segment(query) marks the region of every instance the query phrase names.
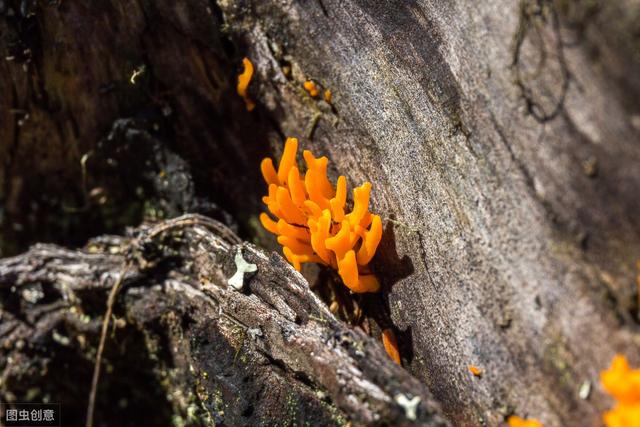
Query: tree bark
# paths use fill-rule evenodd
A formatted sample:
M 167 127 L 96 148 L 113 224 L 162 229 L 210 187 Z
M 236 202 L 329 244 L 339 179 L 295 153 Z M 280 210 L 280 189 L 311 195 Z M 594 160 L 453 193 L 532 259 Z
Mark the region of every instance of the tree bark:
M 188 215 L 134 231 L 131 238 L 102 238 L 88 244 L 88 251 L 70 251 L 53 245 L 37 245 L 21 256 L 0 261 L 0 286 L 5 307 L 0 335 L 5 350 L 0 358 L 2 387 L 15 395 L 35 389 L 38 396 L 50 395 L 54 400 L 62 387 L 72 392 L 63 402 L 67 424 L 82 425 L 86 392 L 101 325 L 89 317 L 94 303 L 104 299 L 105 293 L 123 274 L 123 290 L 118 297 L 114 327 L 108 343 L 107 373 L 98 384 L 100 406 L 96 416 L 97 425 L 126 424 L 168 425 L 176 416 L 189 425 L 344 425 L 348 420 L 356 425 L 405 425 L 448 426 L 427 388 L 387 357 L 379 342 L 339 322 L 314 294 L 303 277 L 275 253 L 269 256 L 251 244 L 244 243 L 223 225 L 204 217 Z M 143 387 L 153 394 L 141 397 L 139 381 L 146 380 L 158 388 Z M 230 285 L 230 279 L 240 269 L 240 290 Z M 112 415 L 113 397 L 121 401 L 121 414 Z M 242 263 L 254 264 L 258 270 L 247 274 Z M 133 385 L 139 392 L 126 390 Z
M 632 1 L 497 0 L 413 1 L 319 0 L 270 2 L 247 0 L 175 2 L 142 0 L 104 2 L 94 8 L 72 2 L 31 5 L 22 13 L 18 2 L 4 1 L 0 29 L 9 61 L 0 63 L 0 151 L 3 156 L 3 251 L 9 255 L 39 240 L 77 246 L 93 235 L 122 231 L 124 226 L 185 212 L 201 212 L 222 220 L 245 238 L 273 248 L 256 220 L 263 191 L 258 164 L 263 155 L 279 156 L 284 136 L 302 136 L 304 146 L 330 158 L 333 178 L 343 173 L 352 187 L 367 179 L 373 183 L 372 209 L 385 218 L 385 233 L 373 266 L 385 286 L 384 301 L 400 337 L 404 366 L 440 402 L 445 415 L 455 425 L 498 425 L 511 413 L 540 419 L 547 426 L 597 424 L 609 402 L 598 383 L 598 374 L 619 351 L 638 364 L 639 325 L 635 262 L 640 258 L 640 72 L 637 39 L 640 8 Z M 235 92 L 235 78 L 243 56 L 250 57 L 257 71 L 249 90 L 258 107 L 250 114 Z M 301 86 L 309 78 L 334 94 L 331 103 L 311 98 Z M 466 368 L 471 364 L 484 368 L 483 378 L 473 378 Z M 578 395 L 587 383 L 593 391 L 586 400 Z

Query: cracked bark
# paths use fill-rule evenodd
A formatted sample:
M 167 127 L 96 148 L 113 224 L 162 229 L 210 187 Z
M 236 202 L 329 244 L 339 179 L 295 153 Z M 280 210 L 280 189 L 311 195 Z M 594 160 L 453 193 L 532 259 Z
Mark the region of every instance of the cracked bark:
M 189 215 L 133 231 L 130 238 L 102 238 L 90 243 L 87 251 L 73 251 L 50 245 L 37 245 L 21 256 L 0 261 L 0 290 L 5 308 L 0 333 L 4 348 L 0 361 L 4 367 L 1 384 L 15 395 L 36 388 L 38 395 L 58 396 L 61 388 L 70 391 L 66 404 L 82 398 L 90 370 L 67 366 L 72 362 L 83 367 L 91 366 L 101 323 L 87 319 L 91 300 L 100 301 L 121 274 L 125 274 L 107 359 L 107 371 L 99 385 L 99 424 L 114 425 L 122 417 L 127 423 L 166 424 L 176 415 L 193 425 L 343 425 L 347 419 L 357 425 L 412 425 L 447 426 L 437 405 L 425 386 L 389 359 L 378 342 L 338 321 L 312 292 L 304 278 L 276 254 L 268 255 L 253 245 L 241 242 L 228 228 L 205 217 Z M 238 264 L 234 259 L 238 253 L 249 263 L 257 265 L 256 273 L 245 276 L 243 292 L 227 284 Z M 161 391 L 145 397 L 124 390 L 129 374 L 137 381 L 152 380 Z M 67 411 L 65 422 L 82 425 L 84 412 Z M 120 415 L 110 414 L 111 400 L 124 400 Z M 397 403 L 418 398 L 415 410 Z M 153 406 L 165 406 L 154 414 Z M 143 371 L 132 375 L 134 368 Z
M 70 2 L 33 6 L 33 17 L 7 16 L 6 5 L 0 23 L 5 53 L 16 58 L 0 63 L 0 150 L 2 154 L 3 250 L 12 254 L 39 240 L 77 246 L 93 235 L 117 232 L 146 218 L 200 211 L 228 223 L 243 237 L 267 246 L 271 243 L 255 223 L 263 187 L 257 174 L 260 158 L 279 154 L 284 135 L 304 136 L 303 145 L 331 158 L 332 175 L 346 174 L 351 186 L 367 179 L 373 183 L 373 208 L 385 217 L 385 235 L 374 265 L 386 288 L 383 299 L 400 336 L 405 368 L 430 390 L 454 425 L 500 424 L 509 413 L 532 416 L 550 426 L 595 423 L 609 403 L 598 384 L 598 373 L 618 350 L 638 364 L 638 299 L 635 262 L 640 256 L 640 167 L 640 79 L 637 40 L 639 8 L 626 1 L 395 1 L 197 1 L 186 3 L 140 1 L 109 1 L 94 9 Z M 259 107 L 249 115 L 233 89 L 241 57 L 250 56 L 257 71 L 250 90 Z M 300 86 L 309 77 L 333 92 L 333 106 L 309 98 Z M 483 367 L 486 375 L 478 381 L 467 372 L 469 363 Z M 577 391 L 586 381 L 594 385 L 589 400 L 580 399 Z M 136 85 L 129 82 L 132 72 L 144 64 L 145 71 Z

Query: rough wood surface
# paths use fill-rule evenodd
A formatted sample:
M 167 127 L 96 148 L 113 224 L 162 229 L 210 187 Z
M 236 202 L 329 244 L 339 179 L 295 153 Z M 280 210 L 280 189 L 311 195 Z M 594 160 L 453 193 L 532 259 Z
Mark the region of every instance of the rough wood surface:
M 108 343 L 107 371 L 98 388 L 99 407 L 96 425 L 113 425 L 118 422 L 110 409 L 114 397 L 124 400 L 134 418 L 125 421 L 155 425 L 170 424 L 172 414 L 190 425 L 344 425 L 348 420 L 354 425 L 406 425 L 447 426 L 427 388 L 388 358 L 380 343 L 338 321 L 310 289 L 307 281 L 277 254 L 268 255 L 252 245 L 243 243 L 222 225 L 204 217 L 185 216 L 133 232 L 131 238 L 106 238 L 93 241 L 86 251 L 71 251 L 52 245 L 37 245 L 25 254 L 0 261 L 0 289 L 4 304 L 0 336 L 4 350 L 0 357 L 3 396 L 33 388 L 38 395 L 61 399 L 59 391 L 65 387 L 77 393 L 64 400 L 66 423 L 82 425 L 91 370 L 79 369 L 92 363 L 99 332 L 100 320 L 91 318 L 87 306 L 104 299 L 104 295 L 125 270 L 124 287 L 117 300 L 115 326 Z M 258 267 L 253 274 L 245 273 L 243 290 L 237 290 L 227 284 L 239 265 L 238 256 Z M 127 379 L 133 369 L 139 369 L 148 377 L 149 385 L 134 383 L 144 375 L 140 372 Z M 43 371 L 59 380 L 42 381 Z
M 366 179 L 373 182 L 373 208 L 386 219 L 383 243 L 373 265 L 387 287 L 385 297 L 395 325 L 400 329 L 405 367 L 433 392 L 455 425 L 499 425 L 510 412 L 536 417 L 547 426 L 597 424 L 600 412 L 610 404 L 598 384 L 598 373 L 618 350 L 637 364 L 640 343 L 635 261 L 640 257 L 640 59 L 637 38 L 640 8 L 635 1 L 494 0 L 486 1 L 246 0 L 180 1 L 106 1 L 93 9 L 76 2 L 32 5 L 22 17 L 19 1 L 2 1 L 3 47 L 12 60 L 0 62 L 0 134 L 3 249 L 12 253 L 37 240 L 53 240 L 76 245 L 100 230 L 114 231 L 155 213 L 205 212 L 235 226 L 243 236 L 266 244 L 255 221 L 263 188 L 256 168 L 262 155 L 278 155 L 284 135 L 307 137 L 302 143 L 331 158 L 333 175 L 346 174 L 351 186 Z M 257 70 L 250 92 L 259 107 L 249 114 L 233 89 L 241 57 L 250 56 Z M 333 105 L 310 98 L 300 85 L 311 77 L 333 92 Z M 466 371 L 469 364 L 481 366 L 486 374 L 478 381 Z M 578 390 L 585 382 L 593 385 L 589 400 L 579 399 Z M 130 80 L 135 70 L 144 70 L 133 84 Z M 168 195 L 166 188 L 182 189 Z
M 300 133 L 300 122 L 312 116 L 312 108 L 301 103 L 271 104 L 270 99 L 292 99 L 286 91 L 298 89 L 301 78 L 287 83 L 272 52 L 280 52 L 302 75 L 317 78 L 333 91 L 337 117 L 323 116 L 314 134 L 313 146 L 334 160 L 337 171 L 348 174 L 351 183 L 372 180 L 375 210 L 405 225 L 388 223 L 387 245 L 396 245 L 391 253 L 384 246 L 375 266 L 391 287 L 387 298 L 396 326 L 410 332 L 413 355 L 409 369 L 434 391 L 456 425 L 498 424 L 506 411 L 534 417 L 548 426 L 597 424 L 600 412 L 610 404 L 598 385 L 598 373 L 618 350 L 636 359 L 639 339 L 635 261 L 640 257 L 640 164 L 637 47 L 611 41 L 638 27 L 624 15 L 638 16 L 638 5 L 597 2 L 595 16 L 583 16 L 582 29 L 575 28 L 567 14 L 587 14 L 587 2 L 513 1 L 392 1 L 252 2 L 245 8 L 232 1 L 222 2 L 226 20 L 248 41 L 248 56 L 257 58 L 263 107 L 282 121 L 285 134 Z M 398 258 L 410 257 L 412 273 L 392 283 Z M 469 363 L 483 367 L 486 373 L 480 382 L 473 379 L 467 370 Z M 578 390 L 585 381 L 594 385 L 590 400 L 579 399 Z M 620 16 L 606 36 L 602 27 L 605 17 Z

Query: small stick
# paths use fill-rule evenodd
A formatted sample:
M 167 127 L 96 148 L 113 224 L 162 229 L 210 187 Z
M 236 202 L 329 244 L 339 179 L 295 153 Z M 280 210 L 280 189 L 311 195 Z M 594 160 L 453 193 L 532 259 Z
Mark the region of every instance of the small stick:
M 95 401 L 100 374 L 101 362 L 107 335 L 110 319 L 117 294 L 127 273 L 128 273 L 131 266 L 128 262 L 123 268 L 122 272 L 113 286 L 108 297 L 106 313 L 103 320 L 100 340 L 96 356 L 87 412 L 86 423 L 86 427 L 93 427 L 93 418 L 95 406 Z

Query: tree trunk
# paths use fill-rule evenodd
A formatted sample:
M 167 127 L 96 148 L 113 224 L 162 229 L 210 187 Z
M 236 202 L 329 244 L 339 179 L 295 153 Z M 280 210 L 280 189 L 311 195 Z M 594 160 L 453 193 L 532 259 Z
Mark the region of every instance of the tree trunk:
M 384 286 L 384 304 L 399 335 L 404 367 L 418 380 L 402 379 L 402 392 L 437 400 L 453 425 L 499 425 L 510 413 L 537 418 L 547 426 L 598 425 L 601 412 L 611 405 L 599 385 L 598 374 L 619 351 L 638 364 L 639 329 L 635 263 L 640 257 L 640 50 L 638 44 L 640 7 L 633 1 L 496 0 L 478 1 L 254 0 L 101 2 L 90 7 L 78 2 L 35 3 L 0 0 L 2 43 L 7 59 L 0 63 L 0 132 L 3 254 L 15 254 L 39 240 L 79 246 L 92 236 L 123 231 L 124 227 L 189 212 L 203 213 L 223 221 L 244 239 L 275 249 L 257 221 L 264 190 L 257 165 L 263 156 L 279 156 L 284 136 L 301 136 L 304 147 L 331 158 L 331 175 L 345 174 L 351 187 L 367 180 L 373 184 L 372 209 L 384 218 L 385 233 L 373 266 Z M 237 398 L 251 402 L 260 387 L 289 387 L 300 405 L 292 423 L 326 423 L 331 412 L 314 393 L 323 389 L 338 413 L 357 424 L 387 421 L 394 425 L 406 421 L 406 413 L 394 407 L 392 377 L 403 374 L 385 361 L 376 345 L 368 372 L 353 355 L 337 355 L 343 364 L 362 370 L 362 378 L 382 389 L 379 399 L 355 398 L 310 367 L 278 348 L 251 350 L 263 358 L 247 366 L 264 366 L 250 385 L 237 384 L 245 367 L 229 362 L 235 342 L 219 319 L 209 328 L 194 320 L 216 345 L 190 343 L 207 355 L 164 354 L 188 379 L 157 386 L 184 398 L 200 372 L 209 372 L 208 392 L 232 390 L 220 398 L 231 423 L 267 423 L 285 417 L 284 397 L 274 398 L 277 410 L 265 419 L 272 397 L 258 398 L 249 416 Z M 173 306 L 213 315 L 213 297 L 196 286 L 193 277 L 170 279 L 181 268 L 168 263 L 165 276 L 155 282 L 138 272 L 143 288 L 128 288 L 117 307 L 133 319 L 146 318 L 134 305 L 155 299 L 170 312 Z M 339 323 L 305 322 L 298 325 L 274 305 L 281 318 L 264 317 L 264 328 L 274 331 L 292 321 L 300 335 L 347 329 Z M 249 90 L 258 107 L 250 113 L 235 91 L 235 78 L 246 55 L 257 70 Z M 102 315 L 106 284 L 86 281 L 91 320 Z M 309 78 L 333 93 L 331 103 L 310 97 L 301 84 Z M 135 332 L 160 337 L 152 328 L 172 322 L 157 314 Z M 39 259 L 42 249 L 62 258 L 62 250 L 39 247 L 18 258 L 17 265 Z M 298 290 L 305 286 L 274 254 L 273 262 Z M 255 300 L 227 290 L 216 290 L 239 298 L 237 310 L 250 310 Z M 296 315 L 310 309 L 327 311 L 306 293 Z M 424 423 L 438 423 L 434 408 L 417 411 Z M 4 315 L 16 317 L 22 308 L 2 302 Z M 477 379 L 468 372 L 468 365 L 481 366 L 485 375 Z M 116 264 L 87 264 L 118 275 Z M 2 277 L 5 288 L 18 279 L 10 274 Z M 247 318 L 248 325 L 260 318 L 258 311 Z M 187 363 L 195 364 L 195 373 L 187 373 Z M 74 263 L 86 256 L 73 251 Z M 578 396 L 589 385 L 588 399 Z

